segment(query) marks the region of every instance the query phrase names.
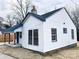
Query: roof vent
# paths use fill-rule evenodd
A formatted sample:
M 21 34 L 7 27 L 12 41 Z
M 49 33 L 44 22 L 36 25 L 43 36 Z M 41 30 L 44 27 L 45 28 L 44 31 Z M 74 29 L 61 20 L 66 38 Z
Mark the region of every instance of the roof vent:
M 34 5 L 31 11 L 31 13 L 37 14 L 37 11 Z

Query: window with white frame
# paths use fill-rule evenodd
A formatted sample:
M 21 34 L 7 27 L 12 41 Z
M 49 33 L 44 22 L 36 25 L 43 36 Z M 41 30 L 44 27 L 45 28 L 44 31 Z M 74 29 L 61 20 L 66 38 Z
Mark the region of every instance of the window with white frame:
M 38 42 L 39 44 L 38 39 L 38 29 L 33 29 L 35 30 L 29 30 L 28 33 L 28 44 L 33 45 L 39 45 Z
M 66 34 L 67 34 L 67 28 L 63 28 L 63 33 Z
M 57 29 L 56 28 L 52 28 L 51 31 L 52 42 L 53 41 L 57 41 Z
M 33 40 L 34 38 L 33 42 L 34 40 L 34 45 L 38 45 L 38 29 L 35 29 L 33 32 Z
M 75 30 L 71 29 L 71 36 L 73 40 L 74 38 L 74 31 Z
M 28 44 L 32 45 L 32 30 L 29 30 L 28 33 Z

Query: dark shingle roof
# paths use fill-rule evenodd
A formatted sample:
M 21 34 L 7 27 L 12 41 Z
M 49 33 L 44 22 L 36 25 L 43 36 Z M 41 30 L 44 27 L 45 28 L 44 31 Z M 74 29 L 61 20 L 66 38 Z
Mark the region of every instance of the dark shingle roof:
M 7 29 L 2 29 L 3 31 L 1 32 L 11 32 L 18 28 L 23 26 L 23 24 L 21 22 L 20 24 L 14 25 L 14 26 Z
M 2 33 L 5 29 L 0 28 L 0 30 Z
M 45 18 L 40 15 L 32 13 L 30 13 L 31 15 L 37 18 L 42 21 L 45 21 Z
M 60 8 L 55 10 L 42 15 L 40 15 L 32 13 L 28 13 L 23 20 L 22 23 L 25 22 L 27 16 L 30 15 L 31 15 L 37 18 L 42 21 L 45 21 L 47 17 L 51 16 L 51 15 L 56 13 L 57 12 L 63 8 Z
M 45 21 L 45 19 L 40 15 L 32 13 L 27 13 L 27 14 L 23 20 L 22 23 L 25 22 L 27 16 L 30 15 L 31 15 L 37 18 L 42 21 Z
M 8 29 L 8 30 L 12 31 L 18 28 L 23 26 L 23 24 L 21 23 L 19 24 L 18 24 Z
M 47 17 L 51 16 L 51 15 L 56 13 L 57 12 L 63 8 L 60 8 L 55 10 L 42 15 L 40 15 L 32 13 L 28 13 L 20 24 L 18 24 L 8 29 L 4 30 L 2 29 L 3 32 L 9 32 L 13 31 L 18 28 L 23 26 L 23 24 L 25 21 L 28 15 L 31 15 L 37 18 L 42 21 L 45 21 Z
M 54 14 L 63 8 L 60 8 L 55 10 L 42 15 L 41 16 L 46 19 L 47 18 L 53 14 Z

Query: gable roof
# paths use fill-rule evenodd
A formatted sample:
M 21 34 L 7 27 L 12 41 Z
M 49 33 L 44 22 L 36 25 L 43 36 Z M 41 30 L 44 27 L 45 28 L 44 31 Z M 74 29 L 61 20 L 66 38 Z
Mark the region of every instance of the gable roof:
M 64 9 L 68 15 L 75 26 L 76 27 L 75 23 L 74 23 L 73 19 L 65 7 Z
M 22 27 L 24 22 L 26 21 L 27 19 L 26 19 L 28 15 L 33 16 L 39 19 L 38 20 L 43 21 L 43 22 L 46 21 L 46 18 L 50 17 L 51 15 L 54 15 L 57 12 L 64 8 L 70 18 L 71 18 L 71 21 L 72 19 L 68 12 L 67 12 L 66 8 L 63 7 L 63 8 L 60 8 L 53 11 L 46 13 L 42 15 L 34 14 L 34 13 L 31 13 L 29 12 L 29 13 L 27 13 L 27 14 L 23 20 L 20 24 L 18 24 L 8 29 L 10 29 L 2 30 L 2 31 L 8 32 L 8 31 L 10 32 L 10 31 L 14 31 L 16 29 L 20 27 Z M 73 21 L 72 21 L 73 22 Z
M 22 23 L 25 22 L 27 16 L 30 15 L 35 17 L 42 21 L 46 21 L 46 18 L 52 15 L 53 14 L 54 14 L 62 9 L 63 8 L 59 8 L 59 9 L 54 10 L 50 12 L 46 13 L 42 15 L 40 15 L 32 13 L 28 13 L 23 20 Z
M 22 23 L 25 21 L 27 16 L 30 15 L 35 17 L 42 21 L 45 21 L 45 18 L 40 15 L 32 13 L 28 12 L 30 13 L 27 13 L 27 14 L 23 20 Z
M 7 29 L 2 29 L 2 32 L 12 32 L 16 29 L 23 26 L 23 24 L 21 22 L 20 24 L 14 25 L 14 26 Z
M 23 24 L 21 23 L 19 24 L 18 24 L 8 29 L 8 30 L 12 31 L 18 28 L 23 26 Z
M 51 16 L 53 14 L 54 14 L 62 9 L 63 8 L 60 8 L 55 10 L 42 15 L 41 16 L 46 19 L 47 18 Z

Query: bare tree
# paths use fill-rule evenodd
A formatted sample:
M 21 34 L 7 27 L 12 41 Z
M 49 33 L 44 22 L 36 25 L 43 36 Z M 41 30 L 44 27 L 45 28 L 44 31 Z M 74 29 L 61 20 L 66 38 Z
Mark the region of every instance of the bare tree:
M 75 10 L 71 11 L 72 17 L 73 15 L 73 20 L 77 28 L 79 27 L 79 5 L 75 2 L 73 1 L 75 0 L 71 0 L 72 2 L 75 6 Z
M 11 28 L 15 23 L 14 19 L 11 15 L 7 15 L 6 20 L 7 18 L 7 22 Z
M 16 4 L 14 5 L 12 6 L 14 6 L 13 9 L 15 17 L 15 19 L 19 22 L 21 22 L 24 18 L 28 11 L 29 6 L 30 2 L 29 0 L 16 0 Z
M 73 4 L 75 4 L 75 10 L 71 12 L 73 16 L 74 22 L 76 26 L 77 32 L 77 39 L 79 42 L 79 4 L 78 4 L 75 2 L 73 1 L 75 0 L 70 0 L 74 3 Z
M 78 26 L 79 28 L 79 8 L 76 8 L 76 10 L 71 12 L 73 17 L 73 20 L 77 28 Z

